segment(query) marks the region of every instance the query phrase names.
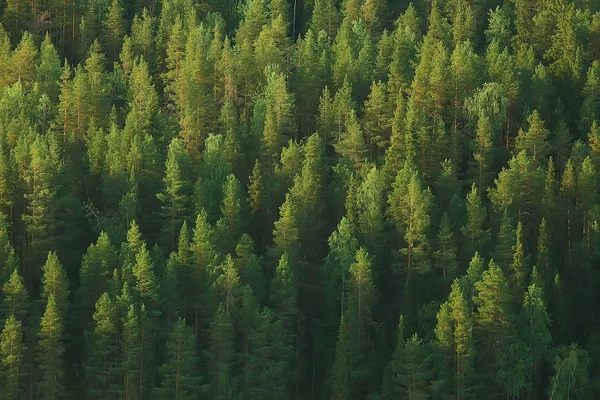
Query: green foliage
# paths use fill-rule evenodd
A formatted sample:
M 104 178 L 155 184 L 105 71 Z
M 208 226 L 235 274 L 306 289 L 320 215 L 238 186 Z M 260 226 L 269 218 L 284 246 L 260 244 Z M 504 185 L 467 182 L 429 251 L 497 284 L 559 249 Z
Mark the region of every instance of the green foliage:
M 63 341 L 64 328 L 60 309 L 56 302 L 53 294 L 50 294 L 44 314 L 41 320 L 38 335 L 39 341 L 37 355 L 36 359 L 40 374 L 36 385 L 42 399 L 59 399 L 64 397 L 66 390 L 64 381 L 65 377 L 64 364 L 64 358 L 65 348 Z
M 179 318 L 174 325 L 166 345 L 166 357 L 165 362 L 159 369 L 161 385 L 156 390 L 157 395 L 162 398 L 183 400 L 196 398 L 202 387 L 202 382 L 201 378 L 198 374 L 198 358 L 196 354 L 195 338 L 192 329 L 187 325 L 183 319 Z
M 0 11 L 0 399 L 88 398 L 95 399 L 198 398 L 243 399 L 469 399 L 600 398 L 596 303 L 600 260 L 600 198 L 597 184 L 600 165 L 600 8 L 594 0 L 449 0 L 387 1 L 383 0 L 239 1 L 145 0 L 43 1 L 4 0 Z M 391 329 L 401 314 L 396 343 Z

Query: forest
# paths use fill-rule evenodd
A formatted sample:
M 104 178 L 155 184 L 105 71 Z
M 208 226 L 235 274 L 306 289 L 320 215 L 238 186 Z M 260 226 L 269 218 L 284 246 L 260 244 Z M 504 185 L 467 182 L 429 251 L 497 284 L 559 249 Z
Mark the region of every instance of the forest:
M 600 0 L 157 0 L 1 0 L 0 5 L 0 400 L 188 400 L 355 400 L 600 399 L 600 148 Z

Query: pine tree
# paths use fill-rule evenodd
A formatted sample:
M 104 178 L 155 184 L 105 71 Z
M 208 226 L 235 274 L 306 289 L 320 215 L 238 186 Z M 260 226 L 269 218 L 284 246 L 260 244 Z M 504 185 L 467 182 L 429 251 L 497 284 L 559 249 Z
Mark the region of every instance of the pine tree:
M 155 389 L 156 395 L 162 399 L 183 400 L 196 399 L 202 388 L 202 379 L 198 373 L 198 358 L 196 354 L 196 344 L 193 329 L 188 326 L 182 318 L 178 318 L 170 334 L 166 344 L 166 356 L 164 364 L 159 367 L 160 386 Z
M 67 393 L 63 380 L 65 376 L 63 367 L 65 347 L 63 343 L 63 333 L 64 331 L 60 308 L 55 300 L 54 296 L 50 294 L 47 302 L 46 309 L 40 323 L 40 328 L 38 334 L 38 348 L 36 360 L 40 373 L 37 384 L 41 399 L 51 400 L 64 398 Z
M 93 316 L 94 324 L 93 330 L 88 335 L 89 355 L 87 359 L 86 372 L 86 386 L 89 391 L 90 398 L 99 399 L 108 399 L 120 394 L 118 376 L 118 359 L 119 329 L 118 314 L 114 302 L 108 293 L 104 292 L 96 303 L 96 309 Z
M 480 370 L 491 374 L 499 368 L 498 362 L 506 348 L 509 338 L 508 334 L 512 328 L 512 317 L 510 313 L 511 296 L 506 279 L 501 268 L 491 259 L 488 269 L 484 271 L 482 279 L 475 284 L 476 293 L 473 300 L 477 310 L 474 316 L 475 332 L 480 339 L 479 343 L 478 354 L 481 358 L 481 365 Z
M 23 279 L 17 268 L 15 268 L 7 281 L 3 284 L 2 289 L 3 298 L 1 311 L 4 318 L 7 318 L 12 315 L 19 321 L 24 321 L 26 318 L 30 304 L 29 303 L 29 294 L 23 282 Z
M 144 134 L 150 134 L 157 127 L 156 120 L 159 113 L 158 108 L 158 97 L 149 70 L 149 65 L 145 61 L 141 61 L 134 64 L 129 79 L 129 113 L 127 114 L 124 131 L 129 138 L 138 135 L 142 138 Z
M 476 134 L 476 138 L 472 143 L 473 158 L 477 164 L 477 171 L 472 173 L 472 174 L 476 180 L 479 192 L 482 192 L 488 183 L 490 176 L 490 168 L 493 162 L 494 138 L 493 128 L 489 119 L 487 116 L 482 115 L 478 118 Z
M 30 146 L 30 165 L 24 177 L 26 184 L 26 211 L 22 217 L 26 227 L 27 237 L 27 247 L 23 272 L 26 277 L 39 278 L 39 266 L 47 252 L 52 246 L 54 239 L 53 231 L 54 221 L 54 212 L 53 203 L 56 190 L 52 183 L 57 171 L 54 149 L 48 143 L 45 137 L 39 135 Z
M 210 330 L 209 349 L 207 352 L 208 365 L 210 376 L 210 382 L 212 398 L 227 400 L 235 398 L 237 391 L 236 383 L 233 376 L 234 338 L 234 333 L 230 315 L 225 306 L 221 303 L 216 312 L 214 320 L 210 323 Z
M 143 398 L 151 387 L 152 369 L 154 358 L 154 338 L 151 332 L 151 328 L 149 318 L 144 305 L 137 311 L 131 303 L 123 320 L 122 345 L 122 361 L 121 365 L 123 386 L 122 391 L 125 398 Z
M 338 225 L 337 230 L 332 233 L 328 241 L 330 250 L 324 265 L 324 275 L 328 278 L 326 292 L 330 300 L 340 304 L 342 314 L 345 307 L 344 302 L 349 271 L 349 267 L 352 263 L 359 248 L 359 243 L 353 234 L 352 227 L 348 219 L 344 216 Z
M 5 282 L 9 279 L 10 275 L 14 269 L 19 267 L 20 263 L 18 258 L 12 245 L 10 239 L 9 224 L 4 215 L 0 213 L 0 281 Z
M 517 154 L 522 151 L 526 151 L 534 160 L 539 162 L 545 160 L 547 151 L 549 146 L 547 142 L 550 132 L 545 128 L 544 123 L 541 119 L 537 110 L 529 116 L 527 120 L 529 127 L 527 132 L 520 131 L 515 143 L 515 150 Z
M 292 339 L 297 331 L 296 326 L 299 311 L 298 306 L 298 286 L 295 265 L 287 252 L 285 252 L 280 259 L 270 286 L 269 302 L 274 313 L 281 322 L 286 332 L 286 342 L 291 344 Z
M 366 334 L 367 326 L 371 321 L 376 292 L 373 281 L 372 269 L 370 256 L 363 247 L 356 252 L 355 261 L 349 268 L 349 280 L 346 295 L 346 314 L 355 316 L 352 319 L 359 337 L 363 339 Z
M 427 236 L 430 223 L 429 209 L 432 203 L 432 194 L 428 188 L 424 189 L 418 172 L 412 170 L 407 165 L 403 170 L 399 171 L 388 199 L 390 217 L 394 223 L 399 234 L 404 239 L 405 245 L 401 249 L 401 254 L 405 257 L 406 273 L 407 281 L 413 273 L 424 274 L 428 272 L 430 267 L 428 260 L 429 250 L 429 242 Z
M 190 247 L 192 263 L 188 271 L 186 271 L 183 287 L 183 297 L 189 299 L 191 317 L 194 321 L 194 331 L 197 336 L 200 334 L 200 327 L 201 319 L 206 317 L 209 314 L 207 297 L 209 293 L 210 285 L 214 277 L 214 271 L 218 265 L 217 256 L 214 244 L 214 232 L 212 227 L 207 220 L 207 215 L 204 210 L 200 210 L 197 215 L 192 242 Z
M 191 213 L 192 199 L 192 162 L 185 148 L 184 142 L 180 139 L 174 138 L 170 144 L 167 156 L 165 176 L 163 180 L 165 186 L 162 192 L 157 195 L 162 204 L 161 211 L 162 215 L 165 220 L 165 241 L 172 252 L 175 248 L 175 236 L 179 231 L 183 222 L 190 217 Z
M 219 240 L 221 252 L 225 254 L 232 253 L 238 240 L 244 230 L 245 222 L 245 208 L 244 199 L 240 182 L 232 173 L 227 178 L 226 182 L 223 186 L 223 200 L 221 206 L 221 212 L 222 216 L 217 222 L 216 229 Z
M 80 276 L 79 300 L 86 314 L 90 317 L 93 312 L 94 305 L 101 295 L 103 293 L 108 291 L 113 272 L 117 268 L 118 262 L 116 248 L 113 246 L 109 237 L 105 232 L 101 232 L 95 245 L 91 244 L 83 258 L 81 263 Z
M 474 390 L 477 383 L 474 366 L 475 352 L 475 346 L 473 336 L 473 319 L 471 313 L 470 307 L 458 281 L 455 281 L 452 286 L 452 290 L 450 294 L 449 299 L 452 309 L 452 317 L 454 321 L 454 347 L 453 345 L 455 370 L 454 373 L 454 387 L 457 398 L 467 398 L 475 395 Z
M 550 234 L 546 219 L 542 218 L 539 228 L 537 243 L 537 250 L 535 260 L 535 265 L 542 281 L 543 287 L 538 288 L 550 293 L 550 289 L 553 285 L 555 273 L 555 269 L 552 256 L 553 253 L 551 249 L 552 243 Z
M 516 234 L 513 222 L 506 209 L 503 214 L 499 230 L 496 239 L 496 246 L 494 250 L 493 257 L 502 268 L 508 268 L 513 260 L 513 249 L 516 239 Z
M 37 68 L 37 79 L 38 83 L 41 87 L 41 91 L 47 95 L 50 99 L 54 100 L 58 99 L 59 91 L 59 82 L 61 75 L 61 66 L 58 54 L 48 34 L 47 33 L 41 45 L 40 52 L 40 62 Z
M 156 312 L 159 312 L 160 294 L 160 283 L 157 276 L 156 276 L 154 263 L 149 252 L 144 245 L 135 256 L 135 263 L 132 270 L 135 281 L 135 292 L 139 297 L 139 301 L 148 306 L 148 311 L 151 315 Z
M 433 253 L 434 267 L 441 272 L 442 281 L 446 283 L 453 281 L 457 271 L 458 265 L 457 254 L 458 250 L 450 219 L 445 212 L 441 220 L 437 237 L 437 248 Z
M 220 304 L 224 306 L 225 312 L 233 319 L 238 316 L 239 308 L 242 292 L 239 275 L 232 258 L 229 253 L 225 258 L 224 262 L 219 266 L 218 271 L 219 274 L 215 281 L 214 285 Z
M 10 315 L 6 320 L 0 338 L 0 362 L 3 367 L 3 372 L 1 376 L 3 384 L 3 393 L 7 399 L 16 399 L 23 398 L 24 393 L 23 388 L 24 380 L 26 373 L 26 361 L 25 359 L 27 348 L 23 340 L 23 328 L 21 322 L 15 319 L 14 315 Z
M 65 318 L 67 314 L 67 310 L 69 301 L 69 282 L 65 271 L 55 252 L 49 252 L 46 263 L 42 269 L 43 274 L 42 281 L 43 288 L 42 291 L 42 298 L 47 300 L 52 296 L 54 299 L 55 305 L 59 313 L 61 318 Z
M 401 315 L 399 320 L 396 346 L 389 363 L 386 378 L 383 388 L 383 399 L 391 399 L 399 397 L 416 400 L 428 398 L 427 384 L 431 359 L 423 342 L 416 334 L 407 340 L 405 337 L 403 316 Z
M 248 346 L 250 350 L 248 355 L 246 368 L 248 372 L 246 391 L 248 398 L 289 398 L 290 394 L 287 386 L 288 378 L 288 362 L 291 349 L 285 343 L 285 336 L 282 324 L 269 309 L 265 308 L 256 318 L 255 327 L 248 335 Z
M 385 243 L 384 236 L 384 223 L 385 219 L 384 210 L 384 195 L 382 175 L 374 166 L 361 183 L 356 192 L 356 211 L 357 217 L 355 222 L 357 235 L 371 253 L 376 257 L 381 257 Z
M 523 304 L 523 311 L 529 329 L 525 331 L 526 342 L 528 347 L 529 369 L 529 377 L 531 384 L 531 389 L 534 394 L 539 390 L 540 380 L 540 372 L 541 364 L 552 344 L 552 339 L 550 331 L 550 326 L 551 322 L 544 303 L 543 290 L 534 283 L 530 285 L 525 293 Z M 534 274 L 536 273 L 534 268 Z
M 297 257 L 300 245 L 299 240 L 299 233 L 296 216 L 297 212 L 296 206 L 292 197 L 288 194 L 285 201 L 281 207 L 279 213 L 280 217 L 278 221 L 275 222 L 273 233 L 274 246 L 271 250 L 271 256 L 273 260 L 278 260 L 286 251 L 289 256 L 294 258 Z
M 391 134 L 390 129 L 390 124 L 392 117 L 389 112 L 390 107 L 388 105 L 386 93 L 386 85 L 381 82 L 371 84 L 371 92 L 365 104 L 365 110 L 363 119 L 363 123 L 367 139 L 369 143 L 377 148 L 378 155 L 380 150 L 388 147 L 389 138 Z
M 340 18 L 339 12 L 334 1 L 330 0 L 315 0 L 311 20 L 310 26 L 313 32 L 318 33 L 321 31 L 325 31 L 330 38 L 333 38 L 336 34 Z
M 513 288 L 519 296 L 525 291 L 530 272 L 529 268 L 529 255 L 525 253 L 525 245 L 523 235 L 523 225 L 519 220 L 517 227 L 515 244 L 513 247 L 513 259 L 510 267 L 513 273 Z
M 266 283 L 262 265 L 262 258 L 256 254 L 253 239 L 248 235 L 244 233 L 236 245 L 235 252 L 236 255 L 234 260 L 236 268 L 239 272 L 241 284 L 245 286 L 248 285 L 251 289 L 254 295 L 259 302 L 263 302 L 266 296 Z
M 13 52 L 11 58 L 11 63 L 13 67 L 11 70 L 12 82 L 21 82 L 25 88 L 29 89 L 33 86 L 36 76 L 36 60 L 38 52 L 37 47 L 34 42 L 33 36 L 28 32 L 26 31 L 21 38 L 19 43 Z
M 122 49 L 120 48 L 122 39 L 125 35 L 126 31 L 125 21 L 123 17 L 124 11 L 120 0 L 113 0 L 109 8 L 106 18 L 103 22 L 105 39 L 108 45 L 110 61 L 111 60 L 115 62 L 118 60 L 118 55 Z

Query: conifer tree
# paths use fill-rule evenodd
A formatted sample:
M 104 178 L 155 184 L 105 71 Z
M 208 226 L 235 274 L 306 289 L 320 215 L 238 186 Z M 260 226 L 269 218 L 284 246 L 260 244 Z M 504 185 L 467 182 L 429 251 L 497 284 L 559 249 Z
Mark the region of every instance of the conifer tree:
M 2 289 L 3 299 L 1 308 L 3 317 L 7 318 L 12 315 L 19 321 L 25 321 L 29 307 L 29 294 L 23 282 L 23 279 L 17 268 L 15 268 L 7 281 L 3 284 Z
M 156 274 L 154 263 L 149 252 L 144 245 L 136 255 L 132 272 L 135 279 L 135 291 L 142 303 L 147 305 L 148 311 L 151 315 L 159 310 L 160 296 L 160 283 Z
M 61 63 L 57 52 L 48 34 L 47 34 L 42 42 L 40 50 L 40 62 L 37 68 L 37 80 L 41 87 L 41 91 L 47 95 L 50 99 L 54 100 L 58 98 L 59 92 L 59 82 L 61 74 Z
M 313 32 L 317 33 L 324 30 L 330 38 L 334 37 L 338 27 L 340 18 L 339 12 L 334 1 L 330 0 L 315 0 L 311 20 L 311 28 Z
M 54 298 L 55 306 L 60 314 L 60 318 L 65 318 L 67 311 L 69 299 L 69 284 L 67 276 L 55 252 L 49 252 L 46 263 L 42 269 L 43 274 L 42 281 L 43 288 L 42 291 L 42 298 L 48 300 L 51 296 Z
M 378 155 L 381 149 L 385 149 L 388 145 L 390 134 L 390 127 L 391 117 L 387 100 L 386 91 L 386 85 L 381 82 L 371 84 L 371 92 L 365 104 L 365 111 L 363 119 L 363 123 L 366 135 L 369 143 L 377 148 Z
M 286 342 L 290 342 L 296 331 L 296 324 L 299 312 L 298 307 L 298 286 L 295 268 L 289 255 L 286 251 L 280 259 L 270 286 L 270 294 L 269 299 L 274 313 L 282 323 L 286 333 Z
M 131 72 L 129 88 L 129 112 L 126 117 L 125 132 L 130 139 L 137 134 L 141 137 L 145 134 L 150 134 L 156 127 L 156 121 L 158 113 L 158 97 L 149 70 L 148 62 L 140 61 L 135 63 Z
M 24 177 L 27 187 L 25 196 L 26 204 L 26 211 L 22 217 L 26 227 L 27 237 L 27 248 L 24 263 L 24 275 L 36 278 L 40 276 L 39 271 L 39 266 L 53 243 L 54 211 L 53 203 L 56 190 L 52 183 L 57 171 L 54 149 L 50 147 L 45 137 L 39 135 L 30 146 L 30 165 Z
M 247 360 L 248 379 L 245 392 L 249 398 L 286 398 L 290 396 L 287 384 L 288 380 L 287 363 L 291 349 L 285 343 L 285 336 L 282 324 L 269 309 L 265 308 L 257 317 L 254 329 L 248 334 L 248 343 L 250 350 Z
M 406 273 L 407 280 L 414 274 L 425 274 L 431 269 L 428 261 L 429 253 L 429 242 L 427 236 L 430 223 L 429 211 L 432 203 L 432 195 L 429 188 L 424 188 L 418 173 L 410 168 L 407 164 L 403 170 L 399 171 L 388 199 L 390 217 L 396 226 L 398 232 L 404 241 L 405 245 L 401 247 L 401 254 L 405 257 Z
M 442 281 L 445 283 L 453 281 L 456 274 L 458 266 L 457 253 L 458 253 L 456 240 L 454 236 L 453 229 L 450 219 L 445 212 L 441 220 L 438 232 L 436 249 L 433 253 L 434 267 L 441 272 Z
M 530 272 L 529 268 L 529 256 L 525 251 L 525 245 L 523 235 L 523 225 L 519 220 L 517 227 L 515 244 L 513 247 L 513 259 L 510 267 L 513 274 L 513 287 L 519 295 L 525 291 Z
M 105 232 L 101 232 L 96 243 L 90 245 L 82 260 L 80 272 L 80 277 L 79 300 L 84 309 L 84 313 L 92 314 L 94 305 L 101 295 L 103 293 L 108 291 L 113 272 L 118 267 L 118 260 L 116 250 L 109 237 Z
M 29 89 L 33 86 L 36 76 L 36 60 L 38 52 L 32 34 L 27 31 L 24 32 L 20 41 L 14 50 L 11 57 L 11 63 L 13 67 L 11 70 L 12 82 L 21 82 L 25 88 Z
M 199 371 L 198 358 L 196 354 L 196 344 L 193 329 L 188 326 L 182 318 L 178 318 L 166 344 L 166 356 L 164 364 L 159 367 L 160 386 L 155 389 L 156 394 L 161 398 L 165 399 L 180 400 L 190 400 L 196 398 L 203 388 L 202 383 L 202 379 L 199 375 Z
M 233 377 L 234 335 L 230 314 L 222 302 L 217 309 L 214 319 L 210 325 L 210 329 L 209 350 L 207 351 L 208 367 L 212 397 L 220 400 L 235 399 L 237 391 L 236 383 Z
M 257 255 L 253 240 L 248 234 L 244 234 L 237 243 L 235 251 L 236 256 L 234 260 L 236 268 L 239 272 L 241 284 L 245 286 L 248 285 L 251 289 L 256 299 L 262 302 L 266 296 L 266 283 L 262 265 L 262 258 Z
M 539 227 L 539 231 L 537 241 L 537 250 L 535 260 L 535 265 L 542 281 L 543 285 L 540 289 L 549 292 L 551 287 L 552 287 L 555 274 L 555 269 L 553 261 L 551 247 L 552 243 L 550 234 L 546 219 L 543 217 Z
M 508 268 L 513 260 L 513 247 L 516 241 L 516 234 L 512 219 L 505 209 L 501 221 L 499 231 L 496 238 L 496 245 L 494 250 L 493 257 L 502 268 Z
M 10 315 L 5 321 L 4 326 L 0 335 L 0 363 L 3 368 L 3 372 L 0 376 L 3 384 L 3 394 L 8 399 L 19 399 L 24 397 L 24 379 L 26 375 L 26 357 L 27 347 L 23 340 L 24 335 L 21 321 L 17 320 L 14 315 Z
M 285 201 L 281 207 L 279 213 L 280 217 L 278 221 L 275 222 L 273 233 L 274 246 L 271 250 L 271 259 L 278 260 L 286 251 L 289 256 L 294 258 L 297 257 L 300 245 L 299 238 L 299 233 L 296 214 L 297 214 L 295 202 L 293 198 L 288 194 Z
M 238 240 L 244 231 L 245 221 L 245 200 L 242 194 L 242 189 L 239 180 L 231 173 L 227 178 L 227 180 L 223 186 L 223 200 L 221 206 L 221 212 L 222 216 L 217 222 L 216 229 L 219 240 L 221 252 L 225 254 L 232 253 Z
M 41 399 L 56 400 L 63 398 L 67 394 L 63 379 L 65 378 L 64 369 L 64 357 L 65 348 L 63 341 L 63 333 L 64 331 L 61 313 L 53 294 L 49 294 L 45 311 L 40 323 L 40 327 L 38 333 L 38 347 L 36 360 L 40 373 L 37 384 L 37 388 Z
M 118 56 L 122 48 L 120 48 L 122 39 L 125 35 L 126 31 L 125 21 L 123 17 L 124 11 L 120 0 L 113 0 L 109 8 L 106 18 L 103 22 L 105 39 L 107 44 L 108 49 L 109 59 L 115 62 L 118 60 Z
M 108 293 L 104 292 L 96 303 L 96 309 L 93 316 L 94 326 L 92 330 L 88 335 L 89 354 L 86 365 L 86 382 L 90 397 L 96 399 L 107 399 L 119 394 L 118 358 L 119 330 L 118 314 L 113 300 Z
M 359 242 L 354 236 L 350 222 L 345 216 L 338 225 L 337 230 L 333 232 L 329 238 L 329 252 L 324 265 L 324 274 L 328 277 L 327 288 L 328 297 L 337 303 L 341 306 L 342 314 L 346 304 L 344 304 L 349 267 L 352 263 L 359 248 Z
M 482 115 L 478 118 L 476 134 L 476 138 L 472 143 L 473 158 L 475 159 L 477 169 L 472 174 L 476 180 L 479 192 L 482 192 L 490 177 L 490 170 L 493 160 L 494 136 L 493 128 L 489 119 L 487 116 Z
M 200 210 L 197 215 L 192 241 L 190 247 L 192 262 L 188 271 L 186 271 L 183 288 L 183 296 L 190 299 L 190 306 L 191 318 L 194 322 L 194 332 L 198 337 L 201 322 L 201 318 L 205 318 L 209 311 L 207 308 L 207 302 L 211 282 L 214 277 L 214 271 L 218 264 L 216 251 L 214 245 L 214 238 L 213 229 L 207 220 L 207 215 L 204 210 Z
M 125 398 L 143 398 L 151 387 L 152 369 L 154 358 L 154 338 L 151 332 L 150 320 L 144 305 L 137 312 L 134 306 L 130 304 L 126 315 L 123 320 L 122 345 L 122 359 L 121 366 L 123 373 L 122 379 L 123 384 L 122 392 Z
M 242 288 L 240 284 L 240 280 L 239 275 L 232 258 L 229 253 L 225 258 L 224 262 L 218 267 L 218 273 L 220 273 L 216 279 L 214 284 L 220 303 L 224 308 L 225 312 L 233 319 L 238 316 L 240 302 L 242 294 Z
M 428 398 L 427 382 L 429 377 L 429 364 L 431 360 L 423 341 L 416 334 L 407 340 L 405 337 L 403 316 L 401 315 L 399 320 L 396 346 L 391 359 L 388 365 L 388 375 L 383 387 L 383 399 L 389 399 L 396 398 L 399 396 L 416 400 Z
M 512 328 L 512 316 L 510 312 L 511 297 L 506 278 L 498 265 L 491 259 L 488 269 L 484 271 L 482 279 L 475 284 L 476 293 L 473 300 L 477 310 L 474 316 L 475 332 L 480 339 L 478 353 L 481 357 L 481 371 L 489 371 L 490 375 L 499 367 L 498 362 L 506 348 L 509 333 Z
M 537 110 L 529 116 L 527 121 L 529 126 L 529 128 L 527 132 L 520 131 L 515 143 L 515 150 L 517 154 L 522 151 L 526 151 L 535 161 L 540 161 L 545 160 L 549 145 L 548 145 L 547 140 L 550 133 L 545 127 L 544 123 L 541 119 Z
M 19 267 L 19 260 L 10 241 L 9 224 L 0 212 L 0 281 L 5 282 L 9 279 L 10 275 L 14 269 Z
M 162 215 L 165 220 L 165 240 L 169 248 L 172 252 L 175 248 L 175 236 L 179 231 L 184 221 L 190 217 L 192 202 L 192 162 L 185 148 L 184 142 L 178 138 L 174 138 L 169 147 L 166 163 L 166 172 L 163 181 L 165 186 L 162 192 L 157 195 L 162 204 L 161 211 Z
M 525 333 L 528 350 L 530 387 L 533 393 L 538 391 L 540 383 L 540 368 L 541 364 L 552 344 L 552 338 L 550 332 L 550 326 L 551 322 L 545 306 L 543 295 L 543 289 L 532 283 L 525 293 L 523 304 L 523 309 L 529 329 Z M 536 273 L 534 268 L 534 274 Z
M 362 392 L 361 386 L 369 377 L 369 367 L 370 363 L 367 340 L 372 314 L 375 296 L 371 266 L 371 261 L 365 249 L 361 248 L 357 251 L 355 261 L 350 267 L 350 276 L 346 293 L 346 307 L 342 315 L 338 332 L 338 341 L 336 347 L 335 360 L 331 370 L 331 387 L 333 398 L 340 399 L 351 398 L 352 394 Z

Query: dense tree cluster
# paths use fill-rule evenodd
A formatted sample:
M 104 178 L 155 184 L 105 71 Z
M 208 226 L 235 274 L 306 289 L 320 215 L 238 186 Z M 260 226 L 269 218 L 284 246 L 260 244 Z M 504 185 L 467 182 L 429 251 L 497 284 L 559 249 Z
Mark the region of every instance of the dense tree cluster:
M 600 2 L 590 0 L 256 0 L 4 0 L 0 8 L 0 399 L 276 399 L 590 399 L 600 397 L 600 268 Z

